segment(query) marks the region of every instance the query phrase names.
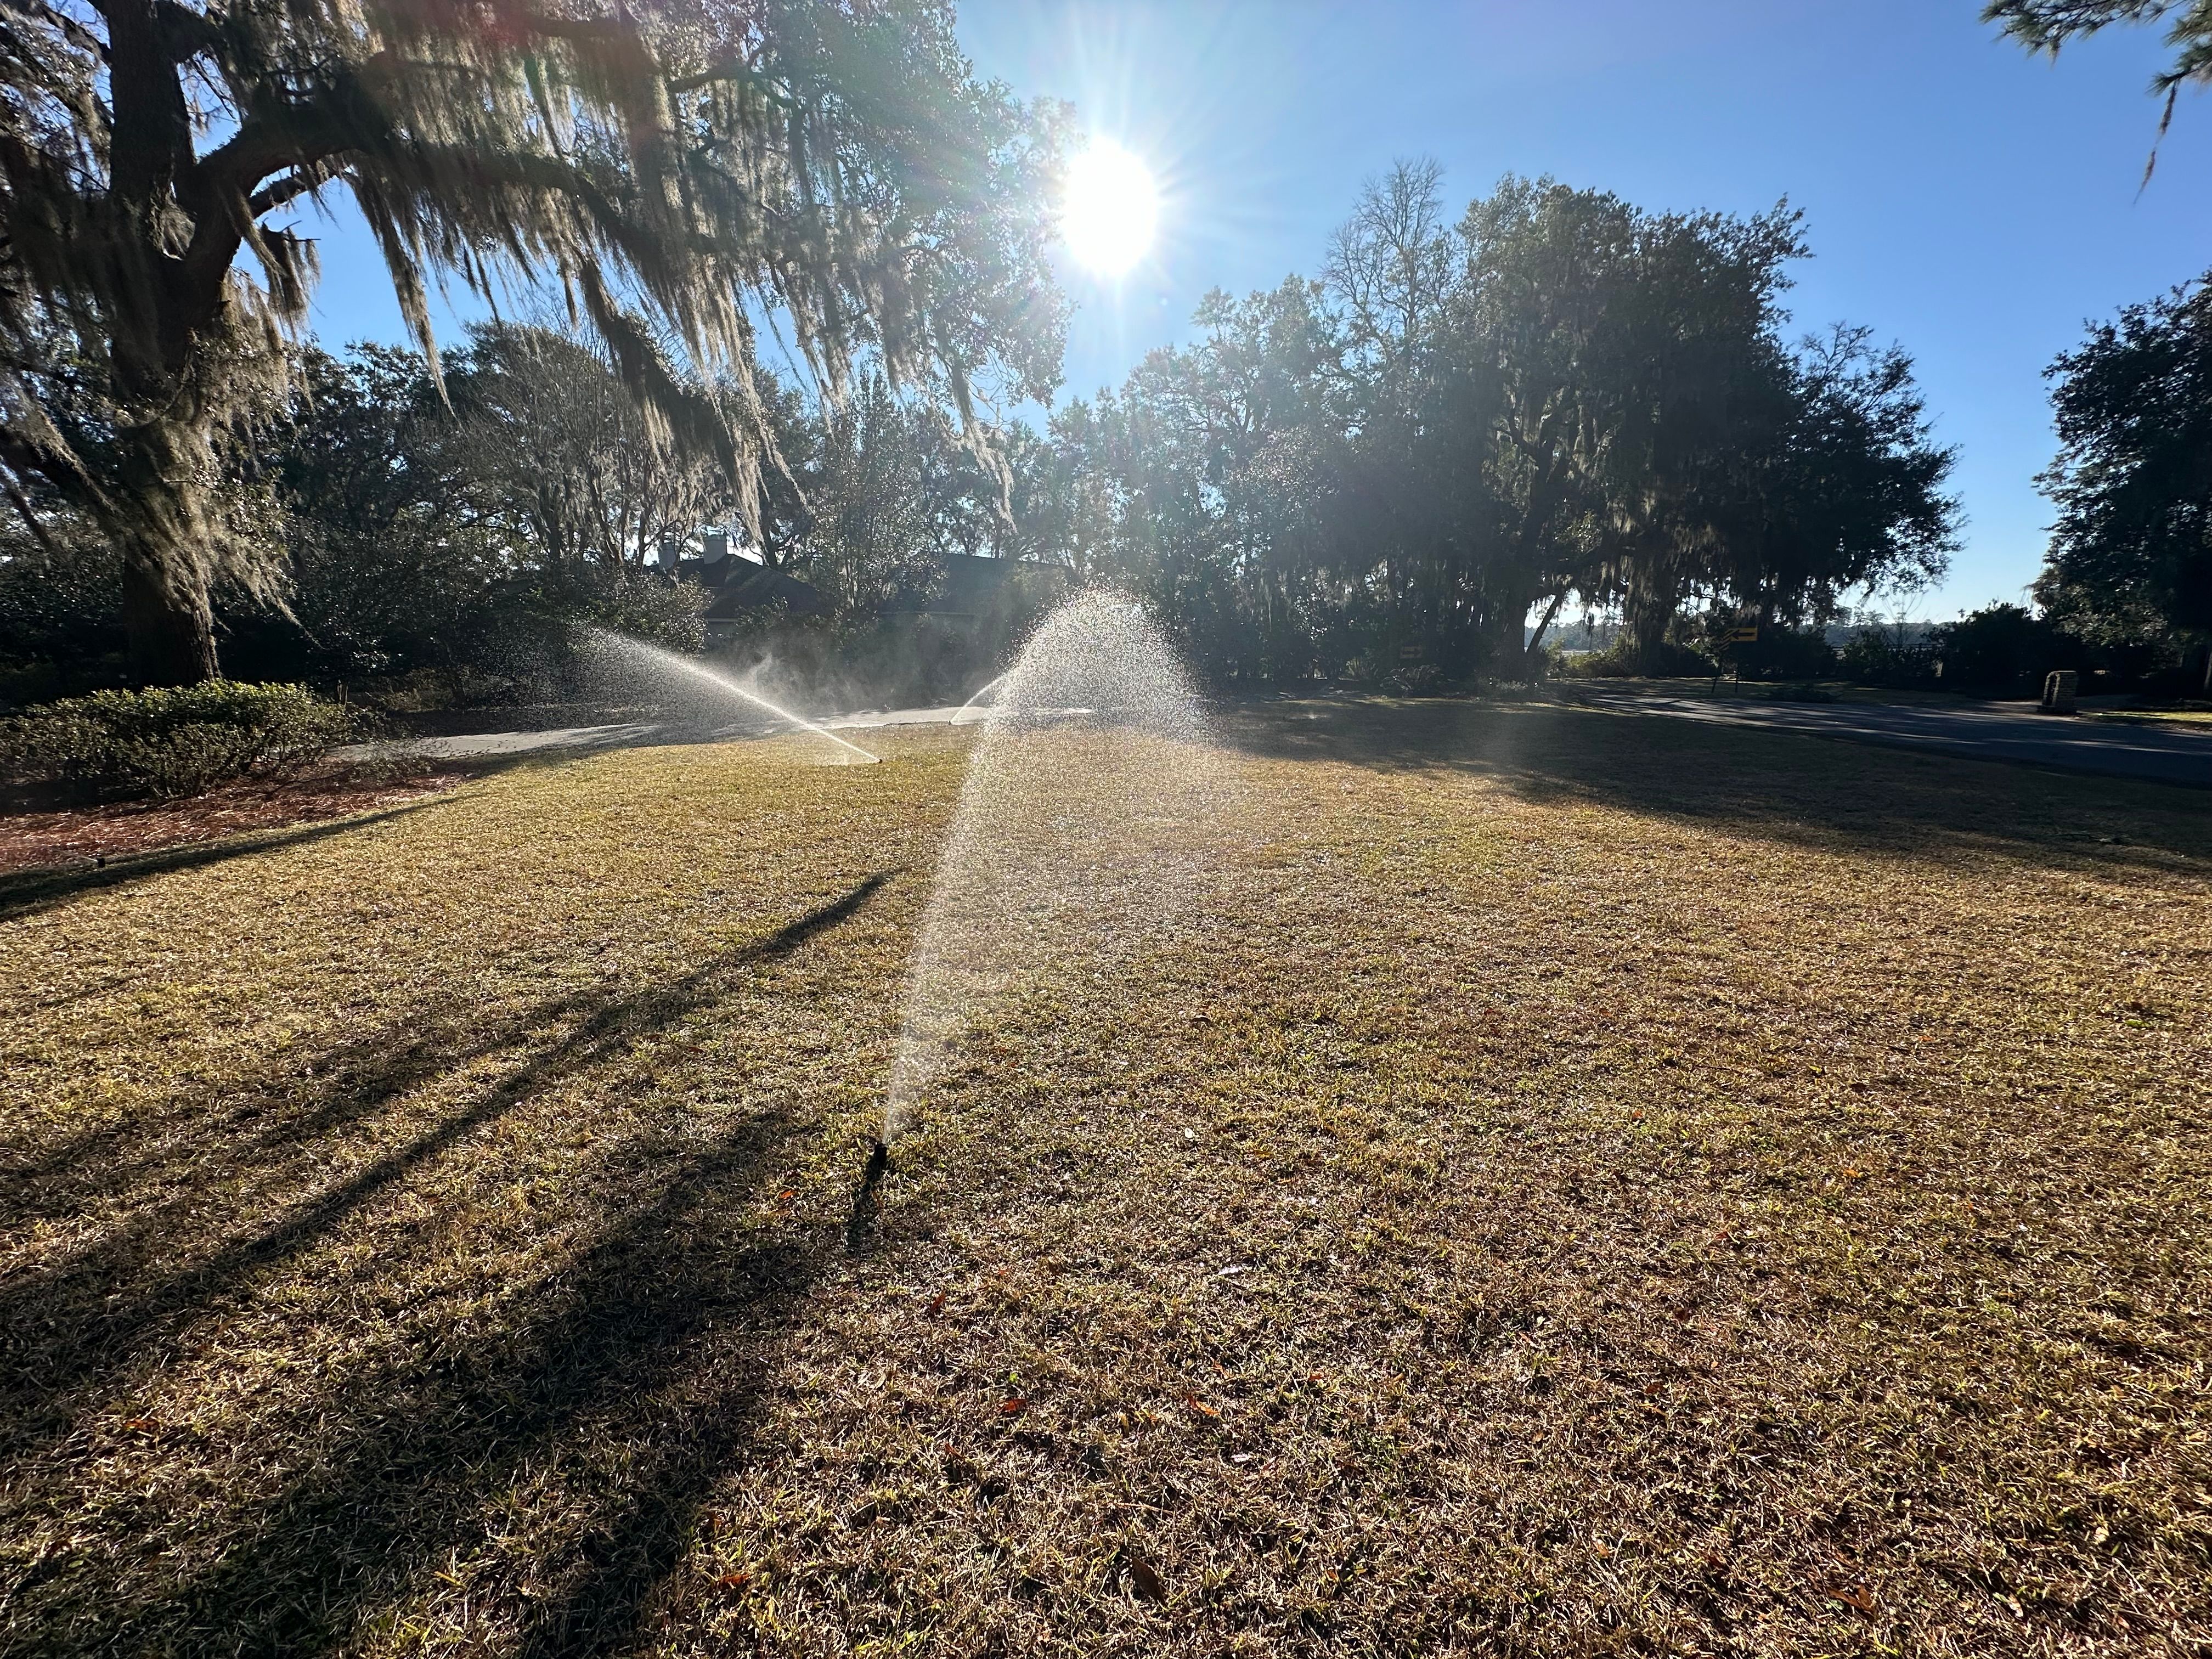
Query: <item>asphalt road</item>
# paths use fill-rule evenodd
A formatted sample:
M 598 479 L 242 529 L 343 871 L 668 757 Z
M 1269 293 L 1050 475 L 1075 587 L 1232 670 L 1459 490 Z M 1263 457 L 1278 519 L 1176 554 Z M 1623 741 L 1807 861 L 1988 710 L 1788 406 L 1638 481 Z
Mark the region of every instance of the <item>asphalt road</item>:
M 1961 704 L 1955 707 L 1852 702 L 1807 703 L 1726 696 L 1716 698 L 1621 688 L 1577 686 L 1576 701 L 1612 710 L 1766 728 L 1976 759 L 2038 765 L 2070 771 L 2212 788 L 2212 731 L 2039 714 L 2030 704 Z
M 1576 703 L 1619 712 L 1753 726 L 1977 759 L 2045 766 L 2069 771 L 2212 788 L 2212 732 L 2039 714 L 2027 704 L 1960 704 L 1955 707 L 1854 702 L 1804 703 L 1728 696 L 1707 696 L 1586 684 L 1560 690 Z M 435 757 L 490 757 L 757 737 L 792 728 L 763 717 L 724 724 L 639 722 L 415 738 L 405 745 L 411 752 Z M 948 723 L 980 714 L 948 706 L 825 717 L 819 724 L 866 746 L 866 731 L 890 726 Z
M 793 726 L 764 715 L 735 721 L 705 723 L 696 721 L 626 722 L 541 729 L 501 731 L 411 738 L 392 744 L 365 744 L 341 752 L 342 757 L 363 757 L 394 748 L 431 758 L 459 758 L 581 751 L 653 744 L 719 742 L 795 732 Z M 975 722 L 983 712 L 948 706 L 826 716 L 814 722 L 823 730 L 836 732 L 866 746 L 866 731 L 901 725 L 957 723 L 960 716 Z

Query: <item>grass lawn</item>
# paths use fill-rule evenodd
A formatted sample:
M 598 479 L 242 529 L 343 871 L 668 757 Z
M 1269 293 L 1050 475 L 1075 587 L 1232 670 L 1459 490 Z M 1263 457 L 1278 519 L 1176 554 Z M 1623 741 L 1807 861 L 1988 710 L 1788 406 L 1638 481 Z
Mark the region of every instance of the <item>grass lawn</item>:
M 2004 705 L 1958 693 L 1908 688 L 1875 687 L 1840 679 L 1737 680 L 1724 673 L 1717 683 L 1712 677 L 1652 677 L 1567 678 L 1554 682 L 1554 689 L 1564 692 L 1583 688 L 1614 691 L 1655 693 L 1670 696 L 1750 702 L 1814 702 L 1973 710 L 2001 707 Z
M 2142 710 L 2097 710 L 2092 717 L 2110 721 L 2159 726 L 2212 729 L 2212 709 L 2198 708 Z
M 1226 721 L 1238 789 L 1199 894 L 1140 957 L 1097 972 L 1079 927 L 1040 942 L 1045 970 L 968 1030 L 888 1182 L 878 1247 L 848 1256 L 843 1223 L 898 1033 L 901 980 L 974 730 L 890 730 L 881 768 L 819 768 L 799 741 L 629 751 L 498 775 L 355 821 L 0 884 L 0 1652 L 209 1653 L 2203 1653 L 2212 1643 L 2211 821 L 2205 796 L 1628 714 L 1425 703 L 1267 707 Z

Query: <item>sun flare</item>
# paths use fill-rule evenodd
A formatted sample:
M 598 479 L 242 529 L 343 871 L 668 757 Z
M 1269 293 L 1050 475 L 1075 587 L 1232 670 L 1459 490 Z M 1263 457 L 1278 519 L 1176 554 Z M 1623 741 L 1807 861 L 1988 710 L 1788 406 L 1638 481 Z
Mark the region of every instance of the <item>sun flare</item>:
M 1117 144 L 1098 140 L 1069 161 L 1060 225 L 1063 239 L 1075 260 L 1097 275 L 1117 277 L 1129 270 L 1150 250 L 1158 216 L 1158 193 L 1152 176 L 1141 160 Z

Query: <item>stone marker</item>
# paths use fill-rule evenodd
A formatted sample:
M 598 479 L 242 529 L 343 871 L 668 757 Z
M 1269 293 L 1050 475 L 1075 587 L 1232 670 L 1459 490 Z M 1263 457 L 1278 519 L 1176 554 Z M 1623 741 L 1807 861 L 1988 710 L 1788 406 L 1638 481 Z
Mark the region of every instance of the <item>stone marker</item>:
M 2071 714 L 2076 712 L 2078 675 L 2075 670 L 2056 670 L 2050 672 L 2045 680 L 2039 711 L 2045 714 Z

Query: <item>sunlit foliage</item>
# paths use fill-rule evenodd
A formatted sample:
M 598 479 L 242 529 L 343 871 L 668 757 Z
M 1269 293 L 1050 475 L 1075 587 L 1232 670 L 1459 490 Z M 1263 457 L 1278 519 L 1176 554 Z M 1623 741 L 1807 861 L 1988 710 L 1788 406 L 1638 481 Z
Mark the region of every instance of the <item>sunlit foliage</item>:
M 276 598 L 267 539 L 231 533 L 218 498 L 226 448 L 281 402 L 289 333 L 303 321 L 315 273 L 314 248 L 290 216 L 335 192 L 350 195 L 377 240 L 408 320 L 428 352 L 430 280 L 497 297 L 520 287 L 552 295 L 617 364 L 656 441 L 697 444 L 714 455 L 749 516 L 772 449 L 752 371 L 757 333 L 773 322 L 835 398 L 860 356 L 893 377 L 933 376 L 964 416 L 973 376 L 995 368 L 1019 392 L 1048 391 L 1057 376 L 1059 305 L 1042 266 L 1054 131 L 970 76 L 951 40 L 950 9 L 926 0 L 804 4 L 776 0 L 670 0 L 641 7 L 538 7 L 523 0 L 252 0 L 226 7 L 170 0 L 40 0 L 12 9 L 0 42 L 0 460 L 18 507 L 34 518 L 52 499 L 90 516 L 121 549 L 134 670 L 143 679 L 191 680 L 215 671 L 209 588 L 225 577 Z M 702 398 L 684 361 L 707 372 L 726 395 Z

